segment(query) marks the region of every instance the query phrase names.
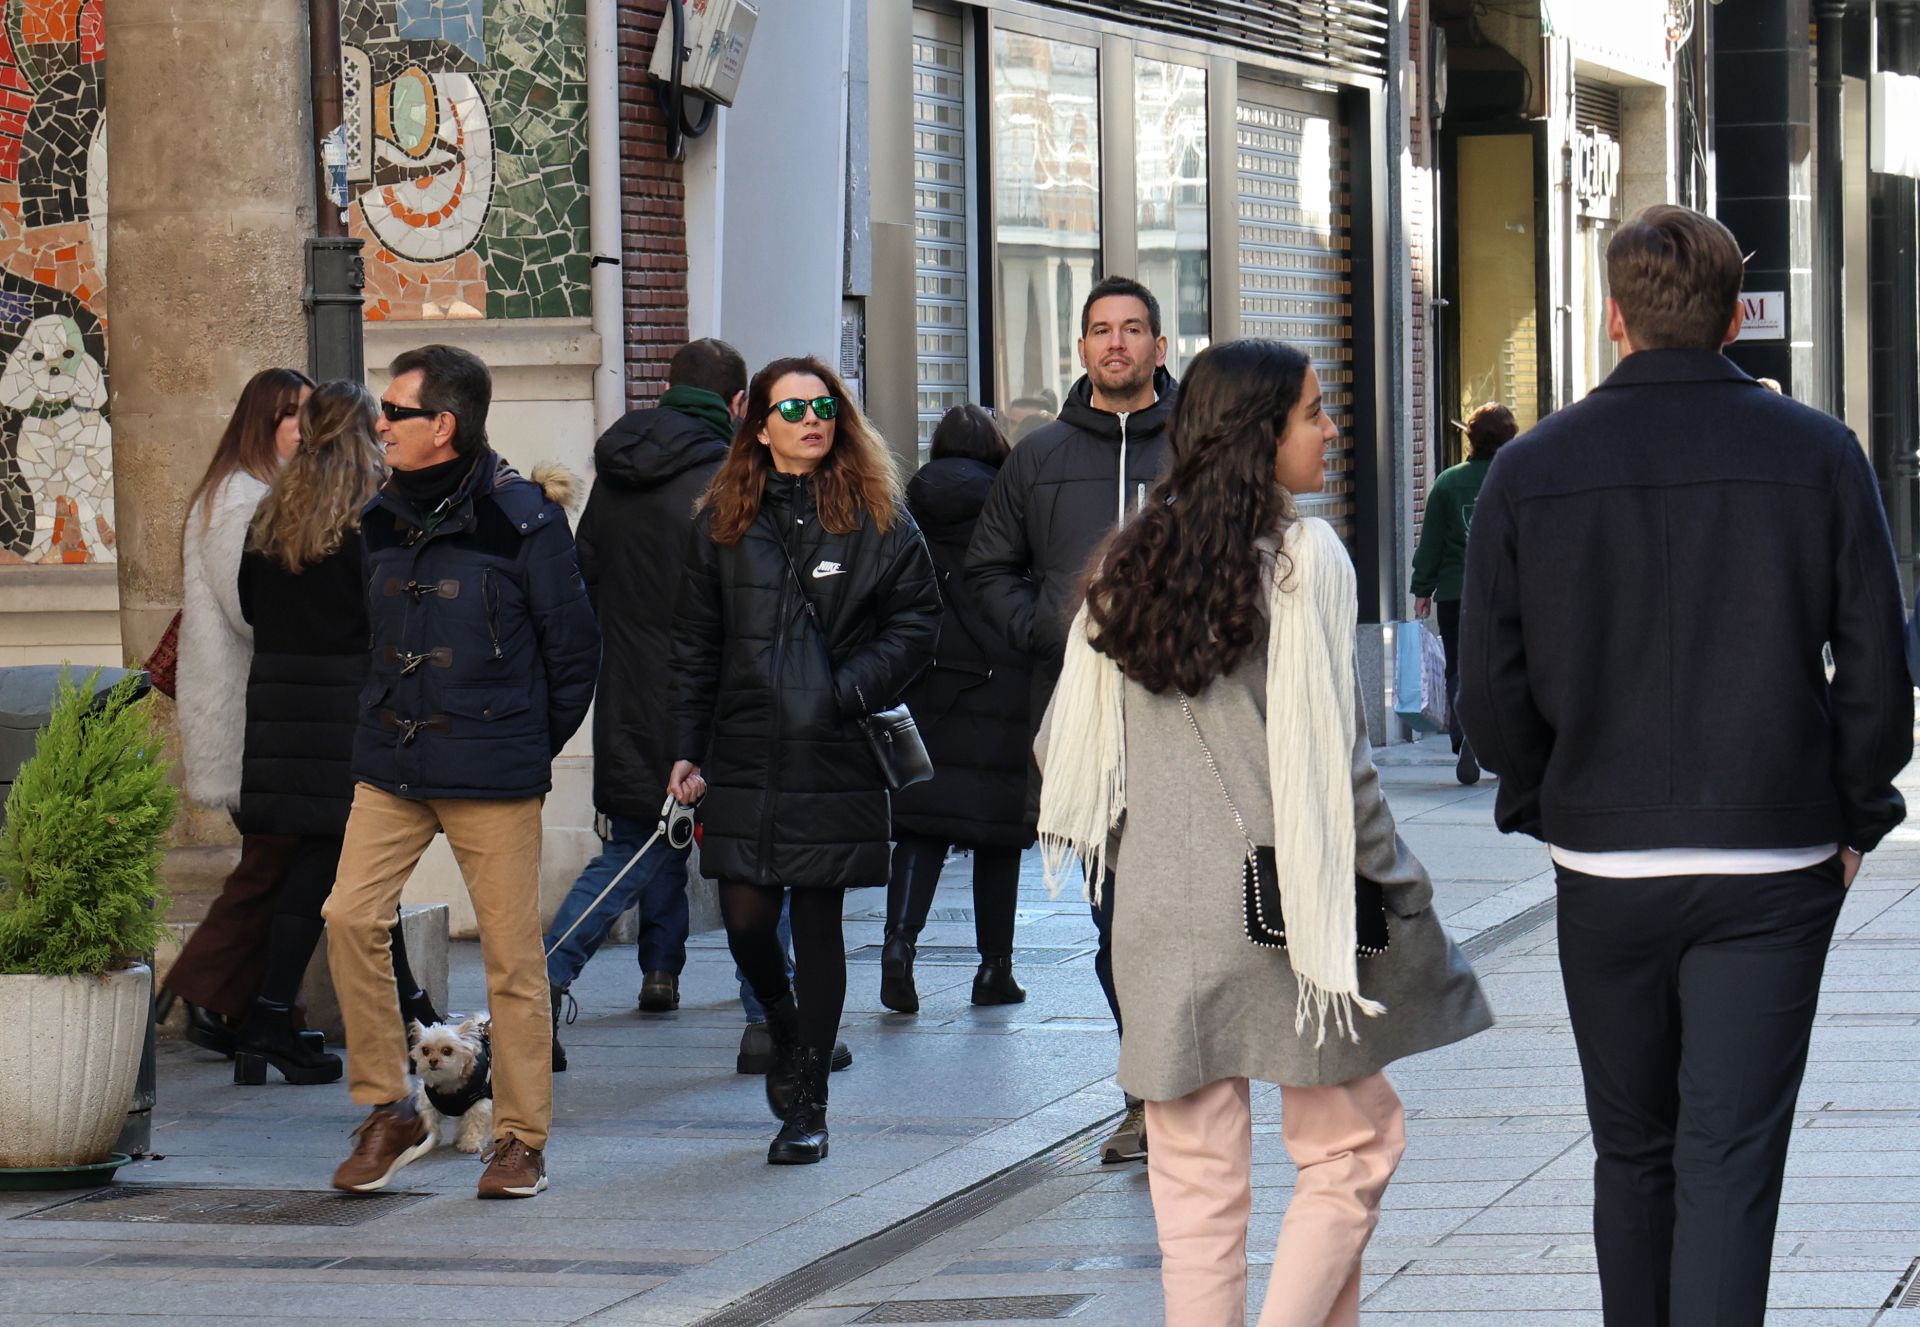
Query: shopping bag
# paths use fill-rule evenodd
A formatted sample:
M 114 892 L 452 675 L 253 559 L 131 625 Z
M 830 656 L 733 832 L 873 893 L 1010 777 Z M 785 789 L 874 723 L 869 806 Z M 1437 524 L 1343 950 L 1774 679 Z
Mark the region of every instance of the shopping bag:
M 1450 716 L 1445 676 L 1446 664 L 1444 648 L 1437 635 L 1423 622 L 1416 620 L 1396 624 L 1395 712 L 1414 729 L 1430 732 L 1447 732 Z

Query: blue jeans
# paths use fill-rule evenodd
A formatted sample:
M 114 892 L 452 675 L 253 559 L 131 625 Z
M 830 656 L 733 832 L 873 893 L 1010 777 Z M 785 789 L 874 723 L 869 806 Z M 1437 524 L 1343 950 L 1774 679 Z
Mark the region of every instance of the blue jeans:
M 736 964 L 734 976 L 738 984 L 742 1005 L 749 1023 L 764 1022 L 767 1017 L 765 1008 L 756 997 L 744 975 Z M 778 929 L 778 934 L 782 949 L 786 956 L 786 973 L 790 988 L 793 980 L 792 935 L 788 903 L 784 899 Z
M 601 852 L 582 872 L 563 901 L 542 947 L 547 948 L 585 913 L 576 929 L 546 960 L 550 985 L 557 990 L 567 987 L 602 944 L 620 916 L 630 907 L 639 906 L 638 960 L 642 972 L 682 973 L 690 924 L 686 887 L 689 850 L 675 850 L 662 836 L 592 911 L 593 900 L 653 834 L 655 823 L 621 817 L 608 817 L 609 831 Z

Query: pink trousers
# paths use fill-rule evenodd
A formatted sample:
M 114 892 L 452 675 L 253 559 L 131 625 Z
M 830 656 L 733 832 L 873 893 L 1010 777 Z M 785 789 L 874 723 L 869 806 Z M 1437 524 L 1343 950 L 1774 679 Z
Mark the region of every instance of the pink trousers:
M 1405 1149 L 1404 1115 L 1400 1099 L 1383 1073 L 1328 1087 L 1282 1087 L 1282 1134 L 1297 1169 L 1296 1188 L 1283 1220 L 1259 1327 L 1353 1327 L 1359 1320 L 1361 1256 L 1376 1225 L 1382 1195 Z M 1225 1078 L 1177 1100 L 1146 1102 L 1150 1188 L 1162 1257 L 1162 1279 L 1167 1327 L 1245 1327 L 1248 1274 L 1245 1249 L 1252 1198 L 1251 1118 L 1248 1080 Z

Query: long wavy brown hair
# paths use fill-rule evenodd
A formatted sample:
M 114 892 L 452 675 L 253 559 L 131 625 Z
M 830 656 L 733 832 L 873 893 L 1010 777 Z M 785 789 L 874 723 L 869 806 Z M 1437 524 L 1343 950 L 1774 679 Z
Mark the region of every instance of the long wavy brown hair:
M 187 509 L 191 515 L 197 508 L 203 527 L 211 523 L 211 503 L 203 503 L 230 475 L 242 470 L 264 483 L 271 484 L 280 465 L 275 442 L 276 430 L 283 416 L 299 408 L 299 393 L 315 384 L 302 372 L 284 368 L 269 368 L 256 373 L 246 384 L 204 474 L 190 496 Z
M 271 489 L 256 510 L 249 531 L 248 547 L 265 553 L 293 573 L 334 553 L 359 525 L 360 511 L 378 490 L 386 474 L 384 450 L 375 433 L 378 403 L 365 386 L 353 381 L 331 381 L 315 389 L 300 412 L 300 448 L 282 467 Z
M 1302 351 L 1278 341 L 1247 339 L 1213 345 L 1194 359 L 1184 376 L 1167 429 L 1174 455 L 1171 470 L 1152 490 L 1142 512 L 1110 537 L 1089 580 L 1087 599 L 1094 648 L 1112 658 L 1127 676 L 1157 695 L 1173 687 L 1194 695 L 1234 668 L 1262 633 L 1268 581 L 1259 540 L 1280 536 L 1293 518 L 1292 498 L 1275 480 L 1276 445 L 1303 390 L 1310 360 Z
M 833 534 L 851 534 L 864 514 L 881 533 L 893 528 L 903 491 L 897 465 L 883 438 L 871 427 L 840 377 L 819 358 L 805 356 L 776 359 L 757 372 L 748 386 L 746 412 L 732 442 L 727 456 L 695 510 L 709 510 L 712 539 L 723 545 L 735 545 L 758 517 L 768 476 L 775 472 L 770 448 L 759 443 L 758 434 L 773 411 L 772 388 L 786 374 L 807 374 L 819 378 L 839 404 L 832 446 L 810 478 L 821 526 Z

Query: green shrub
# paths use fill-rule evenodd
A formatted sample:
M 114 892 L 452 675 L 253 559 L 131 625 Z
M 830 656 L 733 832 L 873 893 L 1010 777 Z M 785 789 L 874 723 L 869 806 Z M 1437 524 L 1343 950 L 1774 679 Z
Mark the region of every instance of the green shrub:
M 136 699 L 137 674 L 119 683 L 95 706 L 91 681 L 82 691 L 64 671 L 48 726 L 37 738 L 35 753 L 19 771 L 7 800 L 5 829 L 0 831 L 0 974 L 89 975 L 121 968 L 152 950 L 160 936 L 164 891 L 159 881 L 162 841 L 174 818 L 177 802 L 148 706 Z

